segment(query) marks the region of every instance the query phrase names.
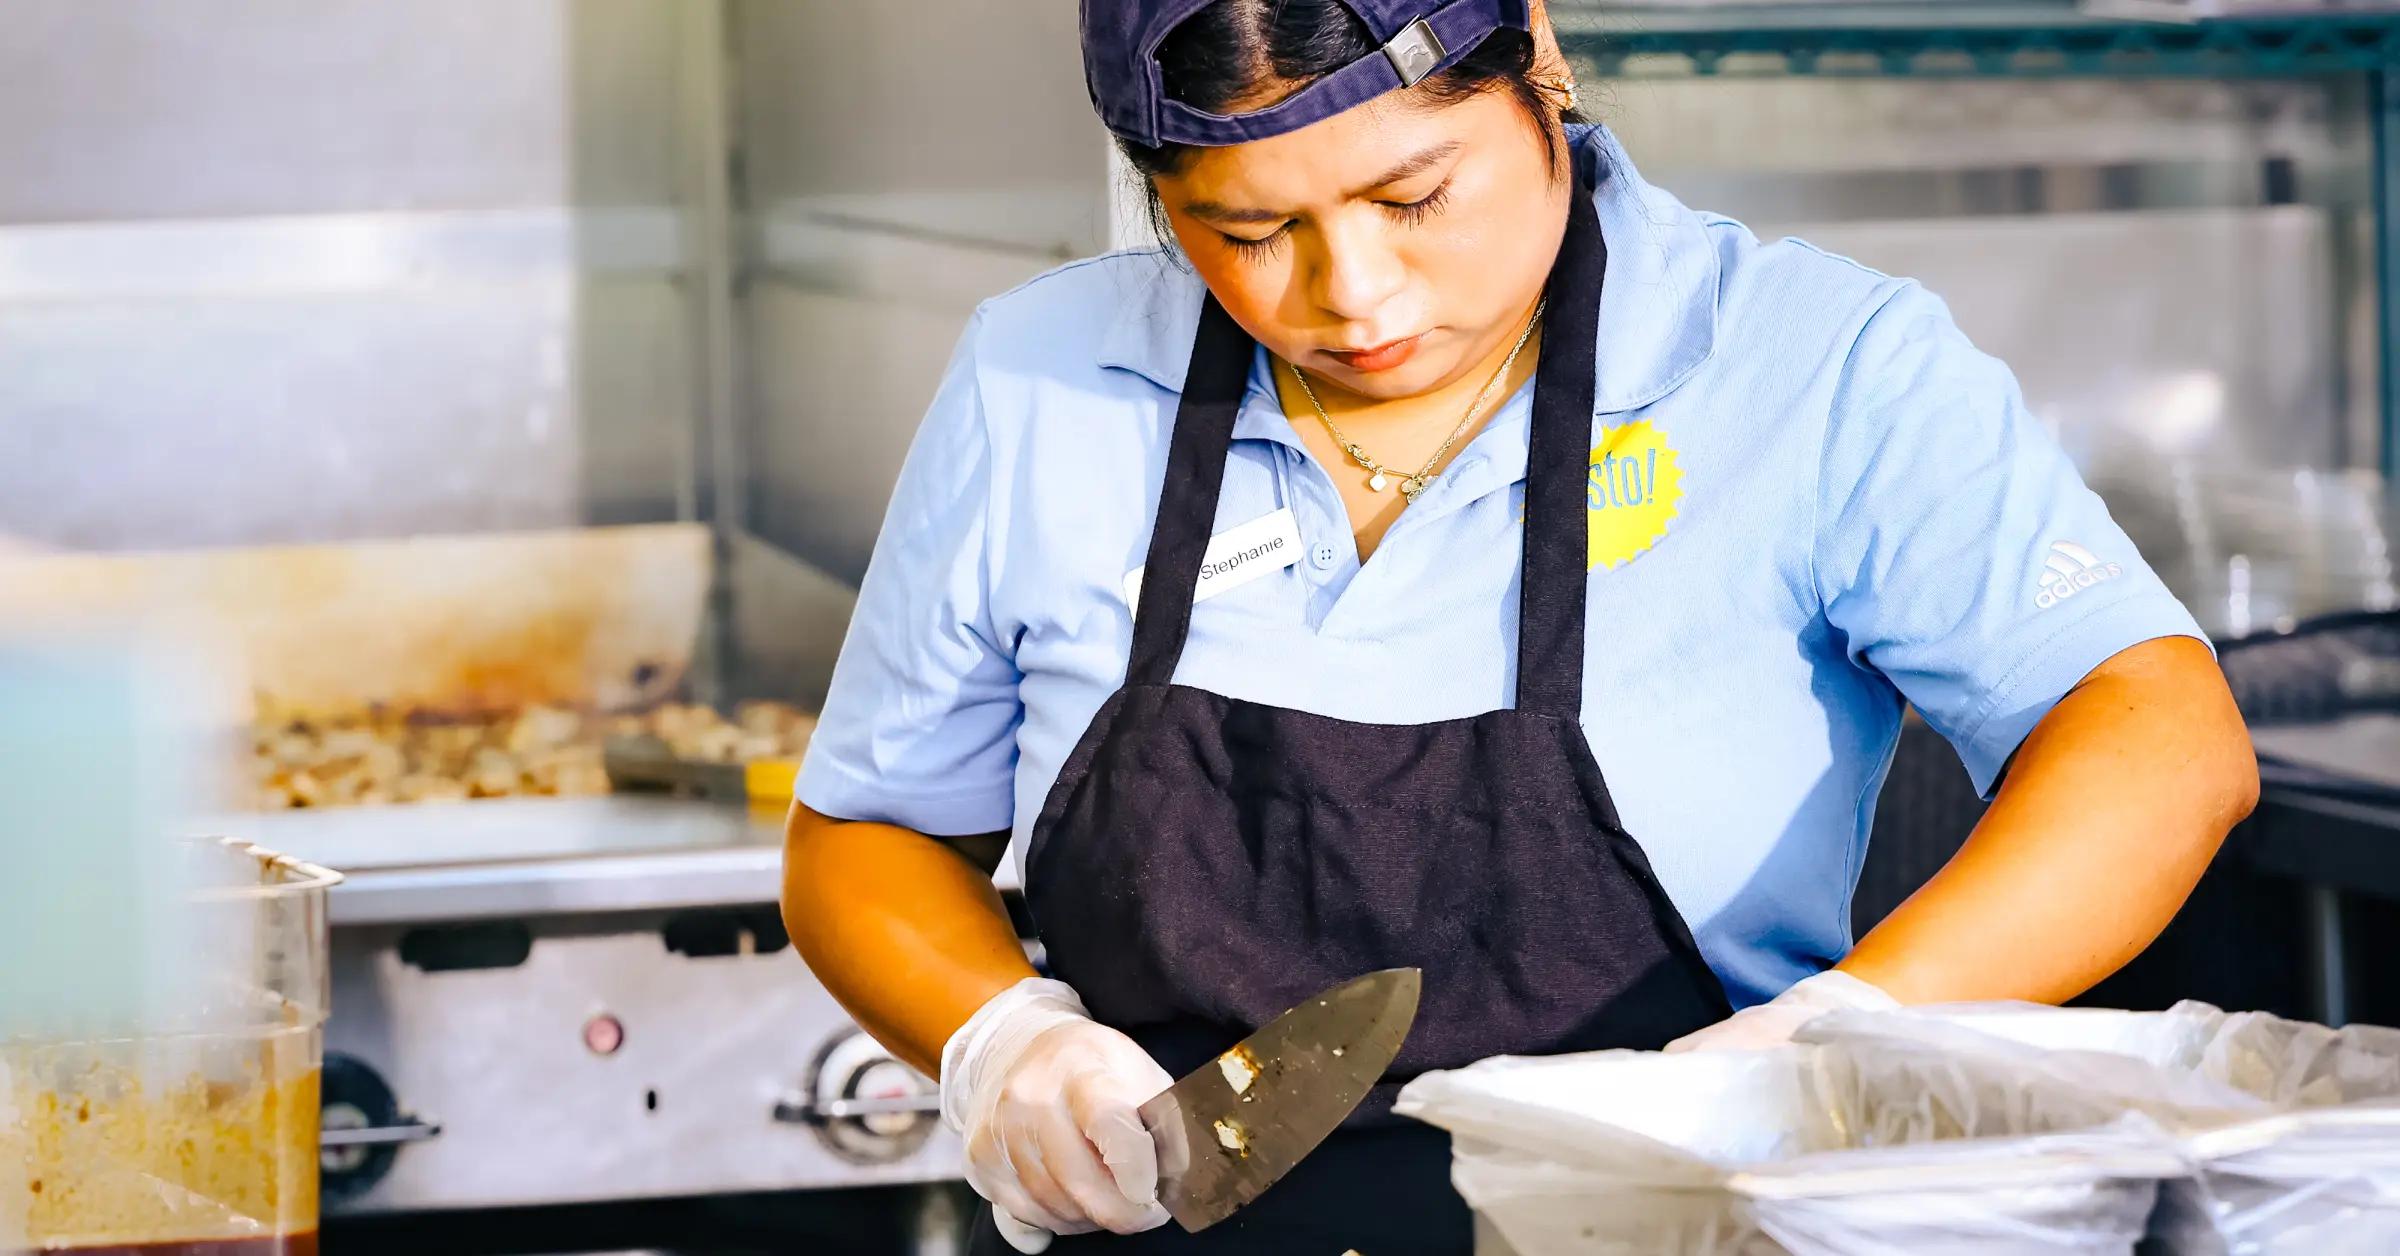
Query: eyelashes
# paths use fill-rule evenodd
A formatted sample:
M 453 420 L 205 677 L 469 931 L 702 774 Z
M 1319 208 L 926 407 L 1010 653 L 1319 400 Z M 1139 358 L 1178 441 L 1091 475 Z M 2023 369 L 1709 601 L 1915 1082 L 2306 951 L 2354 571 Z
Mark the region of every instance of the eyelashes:
M 1251 239 L 1229 235 L 1222 236 L 1227 244 L 1236 255 L 1248 260 L 1262 260 L 1273 256 L 1280 251 L 1291 230 L 1291 224 L 1287 222 L 1270 236 L 1259 239 Z
M 1393 203 L 1385 201 L 1384 206 L 1401 224 L 1412 226 L 1440 212 L 1447 204 L 1449 193 L 1449 183 L 1444 182 L 1423 198 L 1412 202 Z
M 1449 185 L 1447 181 L 1425 196 L 1412 202 L 1378 202 L 1401 226 L 1414 226 L 1439 213 L 1446 207 L 1449 197 Z M 1247 260 L 1264 260 L 1278 254 L 1287 242 L 1293 223 L 1287 222 L 1266 238 L 1251 239 L 1220 233 L 1226 244 L 1236 255 Z

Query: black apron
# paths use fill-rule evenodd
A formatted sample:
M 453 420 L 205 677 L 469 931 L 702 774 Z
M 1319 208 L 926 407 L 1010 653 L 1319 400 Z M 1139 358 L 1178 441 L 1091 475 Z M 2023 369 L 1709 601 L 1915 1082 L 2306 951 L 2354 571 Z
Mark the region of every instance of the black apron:
M 1179 1077 L 1311 995 L 1371 970 L 1408 965 L 1424 970 L 1421 1009 L 1399 1058 L 1356 1117 L 1254 1204 L 1197 1237 L 1170 1226 L 1144 1235 L 1061 1238 L 1052 1251 L 1306 1253 L 1378 1256 L 1470 1250 L 1471 1215 L 1450 1186 L 1447 1134 L 1389 1113 L 1399 1083 L 1428 1070 L 1456 1068 L 1493 1055 L 1656 1048 L 1732 1013 L 1722 989 L 1618 814 L 1579 724 L 1586 637 L 1586 485 L 1594 413 L 1596 324 L 1606 251 L 1590 200 L 1577 194 L 1553 275 L 1532 411 L 1515 708 L 1421 726 L 1369 725 L 1248 702 L 1173 683 L 1255 346 L 1212 298 L 1205 306 L 1175 427 L 1124 687 L 1104 704 L 1063 769 L 1031 834 L 1025 894 L 1056 976 L 1075 987 L 1098 1020 L 1128 1034 Z M 975 1250 L 1006 1253 L 987 1219 Z

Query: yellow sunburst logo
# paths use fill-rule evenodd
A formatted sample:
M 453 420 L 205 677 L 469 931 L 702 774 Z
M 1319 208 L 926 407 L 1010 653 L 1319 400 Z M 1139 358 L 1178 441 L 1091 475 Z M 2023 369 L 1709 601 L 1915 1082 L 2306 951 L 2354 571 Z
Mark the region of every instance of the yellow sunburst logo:
M 1683 495 L 1678 454 L 1647 419 L 1606 429 L 1591 454 L 1587 486 L 1590 567 L 1613 569 L 1648 551 L 1667 535 Z

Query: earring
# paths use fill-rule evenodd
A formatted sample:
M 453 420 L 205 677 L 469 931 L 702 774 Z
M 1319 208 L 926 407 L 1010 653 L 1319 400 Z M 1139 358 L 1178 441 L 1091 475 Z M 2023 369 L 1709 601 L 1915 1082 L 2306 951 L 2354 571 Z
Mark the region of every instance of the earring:
M 1579 112 L 1580 106 L 1578 83 L 1574 78 L 1570 77 L 1563 82 L 1563 89 L 1566 99 L 1565 108 L 1567 112 Z

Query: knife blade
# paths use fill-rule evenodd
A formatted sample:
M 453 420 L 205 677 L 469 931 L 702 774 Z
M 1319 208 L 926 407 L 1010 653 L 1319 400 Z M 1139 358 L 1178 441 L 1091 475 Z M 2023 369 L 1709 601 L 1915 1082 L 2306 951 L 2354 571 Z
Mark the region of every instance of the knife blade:
M 1421 971 L 1411 968 L 1372 972 L 1315 996 L 1277 1018 L 1139 1108 L 1157 1142 L 1160 1159 L 1159 1199 L 1182 1228 L 1194 1234 L 1228 1217 L 1279 1181 L 1357 1108 L 1397 1055 L 1416 1014 L 1422 984 Z

